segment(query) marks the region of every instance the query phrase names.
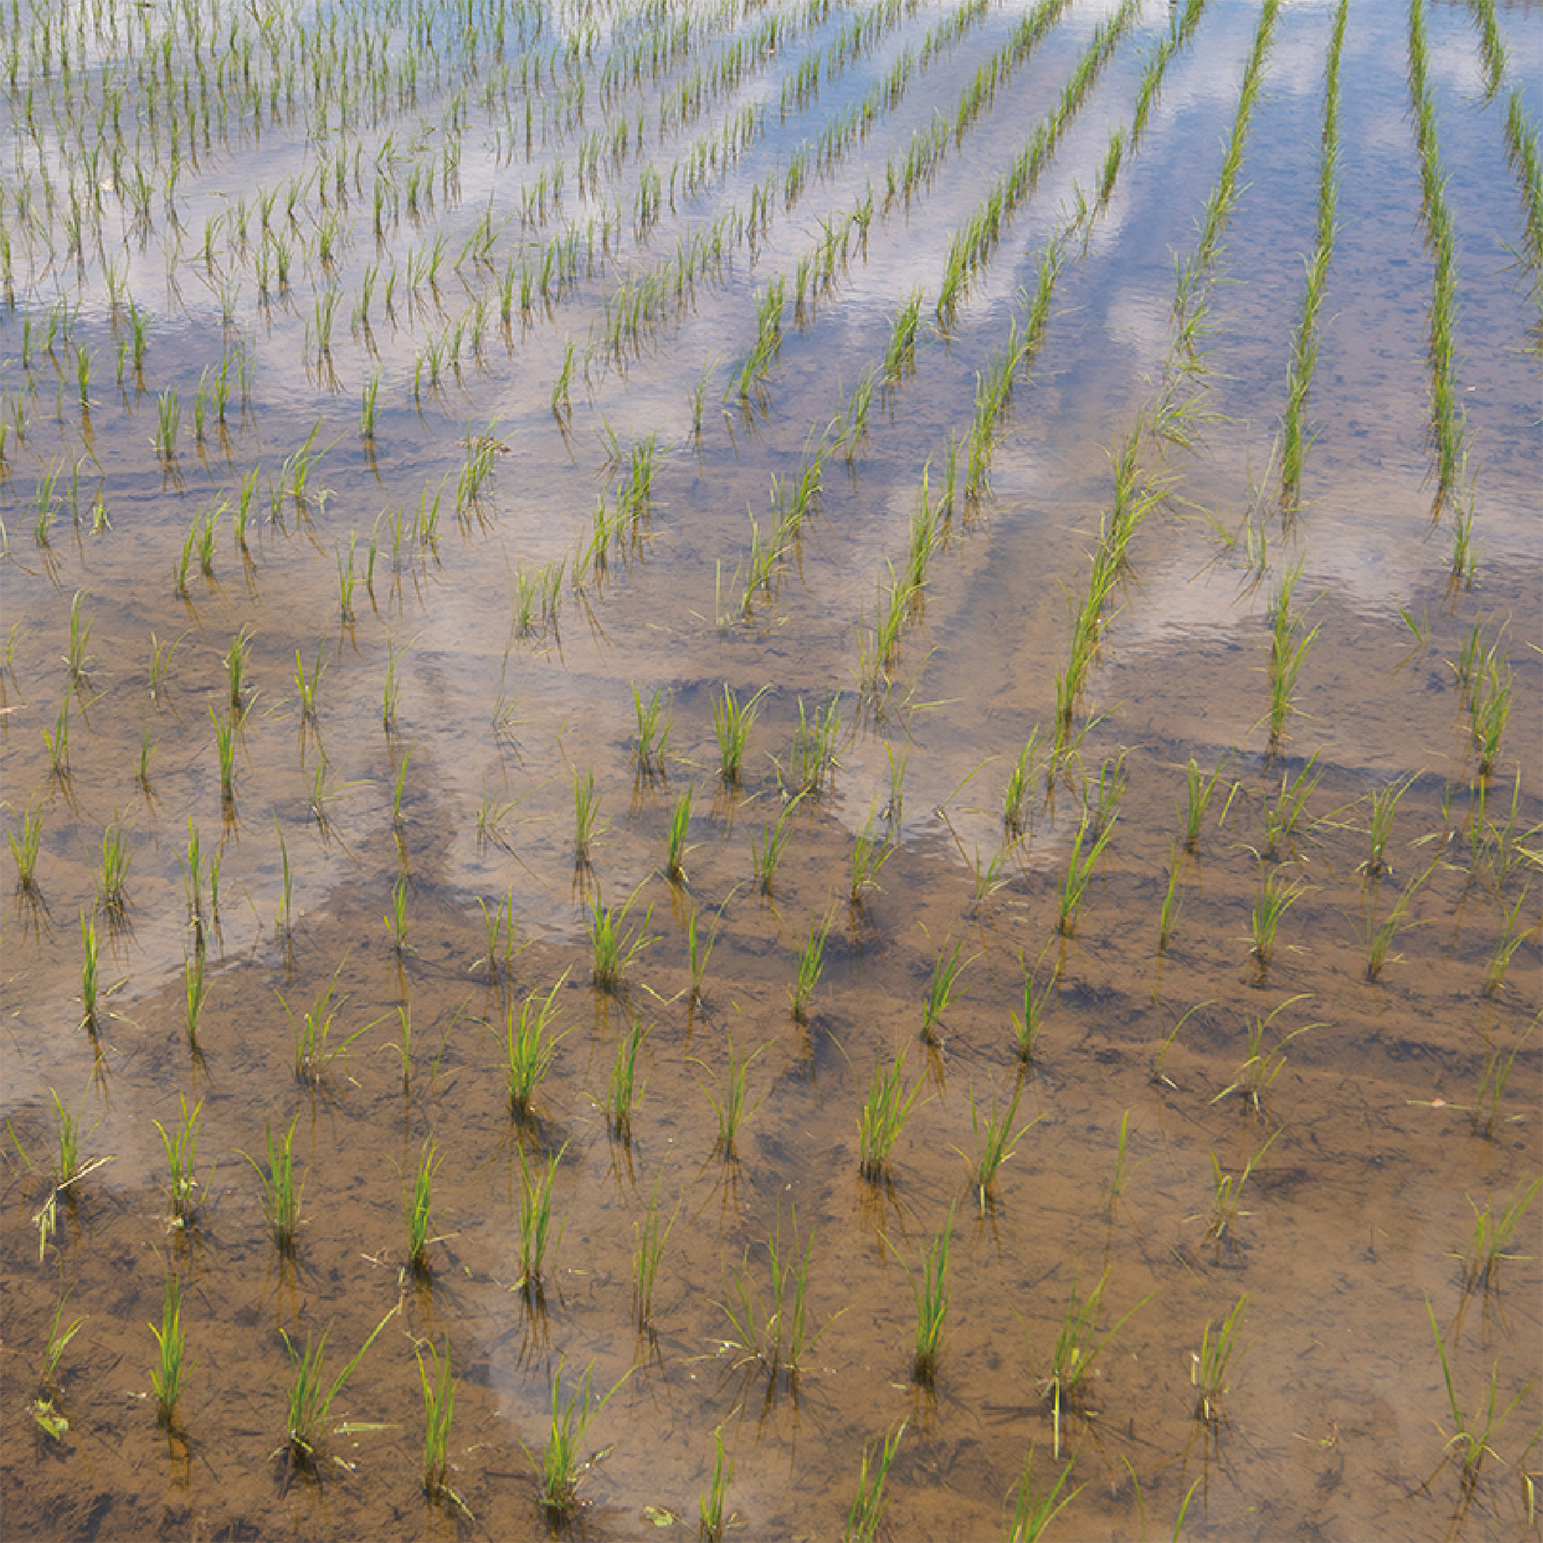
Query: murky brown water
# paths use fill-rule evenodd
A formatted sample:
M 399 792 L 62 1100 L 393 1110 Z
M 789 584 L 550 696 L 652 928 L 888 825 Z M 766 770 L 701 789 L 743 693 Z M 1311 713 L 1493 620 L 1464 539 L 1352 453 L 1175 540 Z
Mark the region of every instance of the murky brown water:
M 6 77 L 0 515 L 5 525 L 4 795 L 16 844 L 40 822 L 35 886 L 6 906 L 1 1406 L 7 1538 L 613 1537 L 690 1533 L 722 1433 L 733 1470 L 726 1507 L 748 1538 L 841 1535 L 867 1446 L 900 1430 L 879 1535 L 898 1539 L 1002 1535 L 1030 1451 L 1037 1490 L 1068 1480 L 1047 1537 L 1518 1538 L 1537 1532 L 1543 1210 L 1534 1205 L 1485 1283 L 1467 1278 L 1476 1213 L 1498 1215 L 1539 1180 L 1540 864 L 1537 274 L 1505 150 L 1512 88 L 1535 101 L 1523 11 L 1497 17 L 1509 71 L 1489 100 L 1473 14 L 1426 13 L 1430 89 L 1454 226 L 1456 343 L 1477 553 L 1470 584 L 1450 583 L 1460 498 L 1432 520 L 1427 312 L 1432 304 L 1406 68 L 1408 11 L 1379 0 L 1349 11 L 1341 71 L 1339 220 L 1308 407 L 1312 441 L 1295 516 L 1282 518 L 1276 456 L 1288 361 L 1313 244 L 1325 64 L 1334 15 L 1326 5 L 1281 9 L 1237 178 L 1238 202 L 1204 283 L 1203 361 L 1181 398 L 1209 415 L 1191 452 L 1140 438 L 1141 486 L 1166 494 L 1135 530 L 1053 783 L 1045 758 L 1067 649 L 1115 495 L 1114 455 L 1182 359 L 1172 337 L 1176 261 L 1195 252 L 1260 12 L 1210 0 L 1173 52 L 1139 149 L 1095 204 L 1107 138 L 1172 22 L 1164 7 L 19 11 Z M 902 569 L 924 467 L 933 501 L 970 433 L 978 376 L 1022 325 L 1046 243 L 1062 242 L 1048 325 L 997 431 L 989 496 L 957 484 L 921 600 L 875 698 L 866 655 L 880 586 Z M 953 233 L 1098 60 L 948 328 L 934 314 Z M 771 1251 L 808 1247 L 808 1347 L 796 1377 L 735 1345 L 741 1289 L 768 1299 Z M 317 1477 L 282 1455 L 287 1339 L 327 1333 L 327 1384 L 386 1322 L 335 1398 Z M 542 1509 L 534 1466 L 549 1445 L 551 1382 L 609 1393 L 582 1442 L 581 1508 L 564 1519 Z M 419 1349 L 446 1344 L 459 1381 L 447 1480 L 458 1500 L 424 1498 Z M 876 1069 L 901 1054 L 918 1092 L 883 1183 L 860 1176 L 858 1119 Z M 293 1122 L 304 1202 L 292 1257 L 275 1249 L 250 1155 Z M 511 1117 L 508 1020 L 551 991 L 559 1041 L 529 1119 Z M 850 458 L 834 427 L 901 305 L 923 292 L 915 357 L 881 386 Z M 1069 1296 L 1106 1284 L 1076 1408 L 1057 1419 L 1045 1393 Z M 951 1218 L 951 1300 L 932 1386 L 912 1377 L 925 1252 Z M 790 487 L 824 442 L 820 502 L 743 608 L 755 543 L 773 539 L 776 477 Z M 518 1234 L 525 1163 L 559 1155 L 540 1301 L 522 1290 Z M 191 1367 L 170 1432 L 158 1426 L 152 1374 L 164 1282 L 180 1285 Z M 1314 629 L 1274 746 L 1268 660 L 1276 594 L 1299 564 L 1298 637 Z M 1476 625 L 1510 710 L 1486 779 L 1462 682 L 1463 650 Z M 585 904 L 630 902 L 639 945 L 619 993 L 593 986 Z M 196 1218 L 170 1226 L 167 1160 L 158 1126 L 202 1100 Z M 1125 778 L 1073 928 L 1059 925 L 1067 869 L 1101 776 Z M 655 435 L 649 507 L 587 566 L 597 498 L 615 510 L 634 446 Z M 1245 1301 L 1214 1422 L 1197 1419 L 1192 1363 L 1208 1327 Z M 836 695 L 834 768 L 789 810 L 800 718 Z M 349 1040 L 317 1086 L 295 1077 L 295 1026 L 332 982 L 336 1041 Z M 1220 770 L 1159 950 L 1173 844 L 1182 834 L 1187 764 Z M 404 1206 L 426 1139 L 438 1153 L 427 1276 L 408 1270 Z M 726 786 L 713 728 L 725 684 L 744 702 L 764 688 L 738 785 Z M 632 1255 L 652 1197 L 668 1222 L 648 1333 L 633 1315 Z M 971 1174 L 993 1098 L 1026 1128 L 982 1204 Z M 948 151 L 935 173 L 886 207 L 885 180 L 937 111 Z M 777 275 L 787 283 L 780 351 L 742 398 L 758 304 Z M 193 927 L 185 894 L 189 829 L 220 856 L 218 917 Z M 671 727 L 661 776 L 640 776 L 633 693 L 660 690 Z M 630 1142 L 604 1113 L 618 1046 L 644 1035 Z M 1003 795 L 1025 739 L 1045 738 L 1021 840 L 1006 839 Z M 244 707 L 223 799 L 216 726 L 230 724 L 228 650 L 244 631 Z M 726 1162 L 712 1102 L 748 1059 L 748 1113 Z M 55 1098 L 80 1126 L 86 1173 L 56 1195 Z M 522 581 L 562 563 L 556 623 L 520 626 Z M 831 929 L 805 1023 L 790 1012 L 798 958 L 813 925 Z M 1046 1004 L 1037 1056 L 1018 1059 L 1012 1018 L 1031 969 Z M 601 340 L 629 292 L 666 295 L 619 356 Z M 787 181 L 800 148 L 867 102 L 866 136 L 826 140 L 801 189 Z M 1365 872 L 1374 796 L 1404 783 L 1379 877 Z M 103 832 L 127 839 L 126 910 L 100 903 Z M 103 993 L 94 1034 L 82 1029 L 83 918 L 96 930 Z M 195 437 L 197 391 L 231 358 L 227 420 Z M 684 883 L 662 873 L 675 799 L 693 789 Z M 575 778 L 601 798 L 588 869 L 575 867 Z M 566 229 L 584 253 L 544 303 L 540 254 Z M 795 308 L 799 261 L 819 275 L 827 232 L 849 232 L 827 286 Z M 176 576 L 190 524 L 214 516 L 211 571 Z M 850 874 L 866 825 L 889 854 L 859 905 Z M 689 191 L 688 147 L 752 112 Z M 691 233 L 718 226 L 723 251 L 674 289 Z M 495 442 L 481 496 L 458 507 L 457 482 L 484 435 Z M 1254 952 L 1260 893 L 1290 898 L 1262 967 Z M 184 976 L 203 936 L 206 997 L 190 1047 Z M 961 960 L 958 990 L 924 1037 L 936 963 Z M 169 461 L 157 451 L 158 398 L 176 390 L 181 420 Z M 615 84 L 688 15 L 658 76 Z M 1224 1237 L 1214 1236 L 1217 1181 L 1248 1174 Z M 995 58 L 998 84 L 955 134 L 972 77 Z M 716 941 L 694 1000 L 687 925 Z M 1257 1108 L 1235 1088 L 1263 1022 Z M 767 834 L 787 815 L 769 894 L 756 880 Z M 1375 930 L 1402 905 L 1378 978 L 1367 978 Z M 359 437 L 361 392 L 380 375 L 372 441 Z M 824 50 L 817 97 L 783 85 Z M 701 116 L 681 126 L 681 87 L 710 84 Z M 140 373 L 128 300 L 152 318 Z M 639 215 L 658 169 L 666 195 L 656 224 Z M 911 50 L 904 90 L 868 95 Z M 135 221 L 136 124 L 149 222 Z M 232 523 L 254 476 L 244 553 Z

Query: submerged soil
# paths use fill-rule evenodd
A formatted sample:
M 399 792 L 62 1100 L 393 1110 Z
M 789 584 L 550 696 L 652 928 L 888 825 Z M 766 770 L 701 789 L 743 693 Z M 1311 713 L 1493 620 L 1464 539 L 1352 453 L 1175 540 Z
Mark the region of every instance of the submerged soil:
M 1021 20 L 1016 7 L 805 7 L 768 47 L 761 8 L 268 10 L 207 25 L 256 43 L 257 116 L 232 72 L 213 131 L 197 106 L 211 45 L 186 16 L 23 17 L 5 105 L 8 266 L 0 332 L 6 653 L 0 748 L 14 853 L 39 822 L 35 880 L 6 905 L 0 1475 L 8 1538 L 651 1537 L 695 1530 L 721 1433 L 734 1531 L 750 1539 L 858 1536 L 853 1497 L 892 1439 L 879 1537 L 1001 1536 L 1022 1482 L 1066 1501 L 1051 1538 L 1518 1538 L 1536 1534 L 1543 1209 L 1526 1203 L 1540 1176 L 1540 657 L 1536 293 L 1504 123 L 1525 51 L 1488 96 L 1480 28 L 1454 7 L 1424 15 L 1458 257 L 1457 366 L 1471 485 L 1432 517 L 1427 250 L 1399 5 L 1351 7 L 1344 45 L 1338 231 L 1321 323 L 1301 507 L 1281 510 L 1277 442 L 1314 218 L 1330 8 L 1280 10 L 1193 369 L 1172 334 L 1176 258 L 1193 254 L 1261 13 L 1211 0 L 1170 58 L 1145 134 L 1095 201 L 1106 146 L 1173 18 L 1138 7 L 952 315 L 935 312 L 952 237 L 1056 103 L 1104 12 L 1071 5 L 960 128 L 955 106 Z M 1082 693 L 1059 715 L 1071 620 L 1114 504 L 1118 450 L 1177 378 L 1188 438 L 1137 435 L 1149 508 L 1133 533 Z M 120 80 L 165 179 L 169 99 L 184 110 L 175 224 L 159 184 L 148 223 L 82 147 Z M 1052 245 L 1060 262 L 1047 323 L 992 434 L 989 489 L 963 489 L 979 380 L 1015 334 Z M 646 277 L 728 209 L 724 253 L 618 348 L 600 341 Z M 285 1453 L 294 1351 L 325 1336 L 325 1386 L 379 1330 L 332 1400 L 312 1472 Z M 594 1399 L 572 1511 L 541 1504 L 556 1374 Z M 446 1494 L 424 1496 L 422 1361 L 432 1345 L 457 1376 Z M 859 1118 L 878 1072 L 898 1062 L 910 1113 L 878 1178 L 860 1173 Z M 875 673 L 875 625 L 923 507 L 939 516 L 898 647 Z M 151 1384 L 166 1278 L 180 1282 L 191 1374 L 168 1429 Z M 276 1248 L 263 1212 L 268 1143 L 291 1129 L 304 1218 L 292 1253 Z M 554 1049 L 529 1111 L 510 1110 L 510 1034 L 550 998 Z M 338 46 L 339 20 L 393 84 L 339 104 L 339 82 L 282 63 Z M 934 1376 L 914 1376 L 922 1271 L 946 1235 L 949 1306 Z M 683 127 L 670 91 L 756 33 L 755 64 Z M 792 166 L 911 49 L 911 80 L 859 136 Z M 199 1107 L 195 1214 L 172 1225 L 164 1134 Z M 1271 736 L 1271 633 L 1289 575 L 1303 661 Z M 565 229 L 589 244 L 571 285 L 522 307 L 519 281 Z M 950 118 L 942 169 L 886 202 L 884 177 L 939 111 Z M 556 1160 L 540 1290 L 521 1277 L 522 1194 Z M 752 107 L 760 135 L 688 187 L 687 147 Z M 428 1141 L 435 1154 L 427 1270 L 409 1267 L 404 1209 Z M 1199 1418 L 1196 1359 L 1240 1303 L 1236 1344 L 1211 1419 Z M 818 291 L 797 268 L 873 189 L 873 214 Z M 778 345 L 752 388 L 737 385 L 772 277 L 787 282 Z M 737 782 L 719 775 L 724 689 L 757 706 Z M 667 1232 L 646 1324 L 637 1316 L 633 1260 L 652 1213 Z M 635 1023 L 643 1032 L 629 1130 L 608 1117 L 614 1067 Z M 689 14 L 685 52 L 628 84 L 620 61 Z M 1096 1293 L 1068 1398 L 1052 1397 L 1057 1336 Z M 630 950 L 619 982 L 596 981 L 591 932 L 607 906 Z M 66 214 L 87 173 L 109 196 L 78 263 Z M 195 439 L 192 403 L 227 360 L 243 384 Z M 131 857 L 121 906 L 102 893 L 103 839 L 120 829 Z M 921 287 L 915 349 L 883 376 L 894 316 Z M 656 766 L 639 764 L 639 713 L 656 692 L 669 736 Z M 1017 1137 L 987 1193 L 973 1179 L 991 1120 Z M 1504 688 L 1508 717 L 1483 775 L 1474 716 Z M 824 447 L 818 505 L 779 527 L 797 480 Z M 647 495 L 595 549 L 595 505 L 620 512 L 643 457 Z M 337 1052 L 316 1076 L 296 1075 L 308 1013 Z M 807 1012 L 792 1011 L 800 954 L 829 926 Z M 60 1185 L 59 1112 L 79 1121 L 81 1176 Z M 587 854 L 577 852 L 575 793 L 590 776 L 600 805 Z M 1013 768 L 1037 729 L 1020 825 L 1003 817 Z M 772 1272 L 808 1257 L 801 1329 Z M 691 791 L 682 873 L 665 876 L 671 814 Z M 876 371 L 867 431 L 842 439 L 855 383 Z M 831 711 L 830 761 L 804 777 L 810 721 Z M 101 949 L 95 1025 L 82 1025 L 87 934 Z M 676 166 L 675 197 L 647 219 L 647 169 Z M 1454 531 L 1470 516 L 1478 565 L 1452 579 Z M 1190 850 L 1183 837 L 1192 779 L 1213 789 Z M 155 446 L 168 391 L 184 410 L 171 457 Z M 1484 1272 L 1483 1236 L 1512 1205 L 1520 1216 Z M 1043 1014 L 1031 1056 L 1019 1053 L 1026 985 Z M 1373 815 L 1396 795 L 1382 864 L 1370 863 Z M 719 1113 L 743 1078 L 744 1119 L 726 1148 Z M 952 959 L 957 987 L 929 1022 L 928 989 Z M 127 295 L 153 319 L 140 371 Z M 379 418 L 360 439 L 361 392 L 379 375 Z M 1107 830 L 1075 908 L 1068 877 Z M 818 54 L 812 99 L 782 90 Z M 261 273 L 291 243 L 292 287 Z

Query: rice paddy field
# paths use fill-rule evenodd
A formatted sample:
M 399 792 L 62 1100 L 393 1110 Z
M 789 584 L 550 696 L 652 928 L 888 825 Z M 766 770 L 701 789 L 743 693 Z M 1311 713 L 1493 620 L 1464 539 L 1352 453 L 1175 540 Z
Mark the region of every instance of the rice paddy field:
M 1543 630 L 1538 410 L 1543 280 L 1537 9 L 1529 4 L 745 0 L 252 0 L 5 0 L 0 27 L 0 732 L 5 828 L 0 1489 L 7 1538 L 1510 1539 L 1537 1537 L 1542 1450 Z

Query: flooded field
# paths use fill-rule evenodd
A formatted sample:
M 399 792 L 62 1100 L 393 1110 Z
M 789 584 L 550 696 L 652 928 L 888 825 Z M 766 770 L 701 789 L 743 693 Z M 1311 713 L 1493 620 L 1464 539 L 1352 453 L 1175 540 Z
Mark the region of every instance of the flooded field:
M 1536 1537 L 1542 1456 L 1543 627 L 1538 412 L 1543 260 L 1535 9 L 1528 6 L 1020 0 L 267 3 L 12 3 L 0 32 L 0 734 L 6 826 L 1 1493 L 7 1538 L 1391 1539 Z

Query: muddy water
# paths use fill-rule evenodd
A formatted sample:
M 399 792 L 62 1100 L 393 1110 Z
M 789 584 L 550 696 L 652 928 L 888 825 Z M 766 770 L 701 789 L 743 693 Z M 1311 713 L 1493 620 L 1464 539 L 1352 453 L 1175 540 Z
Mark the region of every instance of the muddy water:
M 893 1537 L 998 1536 L 1031 1452 L 1041 1493 L 1070 1465 L 1052 1536 L 1086 1538 L 1529 1536 L 1540 1414 L 1540 1210 L 1514 1233 L 1487 1285 L 1464 1285 L 1475 1219 L 1538 1181 L 1540 738 L 1535 303 L 1505 248 L 1521 245 L 1518 185 L 1505 159 L 1504 108 L 1531 63 L 1511 29 L 1511 73 L 1487 102 L 1468 12 L 1426 17 L 1448 203 L 1456 223 L 1459 386 L 1480 549 L 1472 587 L 1449 586 L 1454 512 L 1431 522 L 1426 325 L 1431 270 L 1408 113 L 1407 11 L 1355 6 L 1344 39 L 1339 224 L 1309 415 L 1301 511 L 1283 521 L 1271 463 L 1311 242 L 1330 9 L 1282 10 L 1218 264 L 1198 402 L 1210 416 L 1189 452 L 1142 442 L 1166 497 L 1137 531 L 1072 731 L 1078 750 L 1049 782 L 1042 759 L 1022 840 L 1004 841 L 1003 792 L 1025 739 L 1052 730 L 1074 599 L 1113 499 L 1111 453 L 1154 397 L 1171 354 L 1174 257 L 1193 252 L 1259 13 L 1210 0 L 1108 202 L 1067 240 L 1046 333 L 999 434 L 987 498 L 955 501 L 882 702 L 860 689 L 878 586 L 900 567 L 924 465 L 933 497 L 1006 337 L 1158 44 L 1168 12 L 1139 13 L 949 326 L 932 317 L 952 234 L 1050 110 L 1101 18 L 1073 5 L 910 199 L 884 208 L 884 165 L 959 96 L 1020 14 L 974 13 L 955 40 L 922 57 L 947 12 L 897 7 L 813 102 L 779 113 L 782 83 L 862 12 L 797 13 L 787 37 L 689 127 L 659 135 L 656 103 L 766 13 L 697 12 L 690 57 L 607 98 L 606 65 L 650 20 L 473 8 L 484 44 L 468 53 L 437 23 L 415 105 L 399 77 L 378 120 L 345 108 L 348 131 L 284 216 L 286 180 L 318 165 L 313 78 L 267 95 L 272 65 L 260 49 L 261 139 L 249 103 L 205 143 L 179 129 L 178 232 L 161 196 L 170 160 L 165 90 L 152 128 L 137 62 L 160 20 L 108 9 L 65 23 L 72 72 L 25 13 L 6 129 L 4 800 L 20 842 L 23 816 L 41 820 L 35 887 L 6 906 L 3 1432 L 7 1536 L 613 1538 L 694 1530 L 719 1431 L 743 1537 L 834 1537 L 848 1524 L 860 1466 L 878 1439 L 901 1432 L 884 1492 Z M 819 510 L 775 566 L 776 579 L 741 615 L 750 549 L 777 521 L 771 480 L 796 478 L 865 369 L 881 364 L 893 311 L 924 293 L 914 364 L 876 394 L 864 439 L 826 462 Z M 627 349 L 624 367 L 591 343 L 623 284 L 774 175 L 771 215 L 756 240 L 728 238 L 722 260 Z M 78 265 L 66 219 L 85 192 L 82 97 L 128 81 L 160 178 L 147 230 L 110 193 Z M 641 238 L 631 228 L 641 166 L 634 147 L 576 187 L 580 142 L 643 112 L 647 155 L 668 166 L 747 104 L 766 104 L 762 133 Z M 796 1377 L 743 1346 L 729 1313 L 743 1291 L 769 1308 L 771 1253 L 808 1249 L 807 1340 Z M 336 1396 L 317 1476 L 283 1457 L 287 1344 L 326 1335 L 327 1384 L 385 1323 Z M 611 221 L 570 289 L 499 322 L 499 277 L 570 225 Z M 920 60 L 903 97 L 789 204 L 784 171 L 910 47 Z M 564 1520 L 540 1506 L 553 1373 L 600 1400 Z M 1512 675 L 1511 706 L 1492 777 L 1480 778 L 1458 674 L 1470 630 Z M 425 1500 L 418 1351 L 446 1344 L 458 1379 L 448 1481 L 458 1499 Z M 632 445 L 656 433 L 660 463 L 636 540 L 580 567 L 599 497 L 613 504 Z M 1280 744 L 1267 746 L 1272 599 L 1292 568 L 1305 629 L 1315 626 Z M 189 826 L 220 856 L 218 917 L 204 907 L 206 997 L 192 1044 L 184 1024 Z M 913 1112 L 874 1185 L 859 1176 L 858 1117 L 877 1067 L 902 1054 Z M 524 1003 L 552 992 L 559 1038 L 529 1119 L 507 1095 L 507 1032 Z M 265 1229 L 259 1174 L 245 1158 L 293 1123 L 304 1222 L 291 1258 Z M 1067 1305 L 1102 1286 L 1091 1372 L 1060 1420 L 1045 1392 Z M 912 1378 L 918 1286 L 926 1252 L 950 1226 L 949 1313 L 930 1387 Z M 874 187 L 875 216 L 828 291 L 795 315 L 797 261 Z M 167 1273 L 182 1290 L 191 1375 L 168 1433 L 150 1383 Z M 539 1299 L 519 1287 L 522 1164 L 558 1157 Z M 1060 893 L 1101 770 L 1126 790 L 1073 926 Z M 840 694 L 836 767 L 788 809 L 799 708 Z M 201 1100 L 198 1208 L 175 1229 L 158 1125 Z M 618 992 L 593 986 L 586 909 L 630 899 L 637 950 Z M 1218 1420 L 1197 1420 L 1193 1356 L 1240 1299 L 1245 1303 Z M 730 371 L 755 339 L 757 303 L 775 274 L 788 294 L 779 359 L 743 400 Z M 295 1029 L 329 986 L 346 1043 L 317 1086 L 295 1078 Z M 434 1140 L 433 1238 L 426 1275 L 407 1270 L 403 1205 L 426 1140 Z M 714 704 L 763 690 L 739 785 L 719 777 Z M 648 1329 L 633 1314 L 632 1256 L 652 1198 L 669 1229 Z M 55 1188 L 54 1097 L 80 1120 L 83 1164 L 110 1159 L 58 1193 L 56 1232 L 35 1220 Z M 970 1182 L 992 1101 L 1017 1104 L 1018 1144 L 985 1199 Z M 662 776 L 639 775 L 633 690 L 664 693 L 671 729 Z M 616 1052 L 641 1021 L 638 1105 L 620 1141 L 603 1113 Z M 244 709 L 224 799 L 210 713 L 228 723 L 230 640 L 246 630 Z M 291 290 L 260 298 L 261 189 L 277 189 L 273 234 L 294 250 Z M 131 853 L 125 917 L 98 905 L 103 830 L 121 822 Z M 202 372 L 245 358 L 224 429 L 191 421 Z M 518 583 L 563 562 L 556 626 L 517 626 Z M 1174 852 L 1192 759 L 1217 788 L 1192 853 Z M 1250 923 L 1262 884 L 1297 886 L 1262 967 Z M 81 1030 L 82 914 L 95 919 L 106 1000 Z M 1373 795 L 1403 783 L 1380 877 L 1365 872 Z M 592 772 L 601 810 L 587 867 L 575 863 L 574 779 Z M 805 1024 L 789 1010 L 810 925 L 831 922 Z M 856 836 L 871 818 L 889 852 L 860 905 L 850 899 Z M 217 510 L 212 572 L 173 577 L 191 523 Z M 1477 1441 L 1493 1386 L 1495 1419 L 1478 1465 L 1462 1474 L 1441 1347 L 1459 1414 Z M 747 1109 L 731 1161 L 713 1112 L 747 1063 Z M 1026 968 L 1045 994 L 1032 1064 L 1014 1038 Z M 682 884 L 664 877 L 674 801 L 694 792 Z M 454 491 L 472 445 L 494 439 L 491 479 L 473 505 Z M 925 1039 L 929 980 L 957 946 L 960 982 Z M 157 454 L 157 397 L 175 388 L 183 411 L 174 462 Z M 409 528 L 440 493 L 438 540 L 392 549 L 392 510 Z M 565 162 L 564 201 L 523 215 L 523 194 Z M 765 894 L 754 859 L 785 813 L 786 852 Z M 1385 963 L 1368 980 L 1368 940 L 1406 895 Z M 322 670 L 313 719 L 301 713 L 295 658 Z M 687 924 L 715 942 L 694 1001 Z M 200 93 L 185 36 L 159 70 Z M 447 334 L 485 303 L 480 351 L 463 335 L 456 369 Z M 330 353 L 317 353 L 317 299 L 339 293 Z M 553 41 L 598 26 L 590 58 L 552 58 Z M 73 601 L 89 634 L 77 689 L 69 667 Z M 488 259 L 451 271 L 485 209 Z M 400 70 L 401 22 L 362 13 Z M 244 553 L 232 529 L 244 478 L 257 473 Z M 137 376 L 127 297 L 153 318 Z M 360 393 L 380 373 L 372 444 L 358 432 Z M 571 339 L 577 361 L 565 414 L 550 401 Z M 353 223 L 330 267 L 317 249 L 334 215 Z M 1262 1021 L 1256 1104 L 1236 1088 Z M 1215 1194 L 1230 1175 L 1238 1213 L 1217 1237 Z M 267 18 L 282 55 L 309 12 Z M 1178 909 L 1165 949 L 1158 916 L 1179 862 Z M 298 501 L 294 456 L 325 447 Z M 411 284 L 443 232 L 439 283 Z M 370 229 L 377 176 L 391 199 L 380 239 Z M 49 1374 L 49 1332 L 82 1320 Z M 379 263 L 370 328 L 350 319 Z

